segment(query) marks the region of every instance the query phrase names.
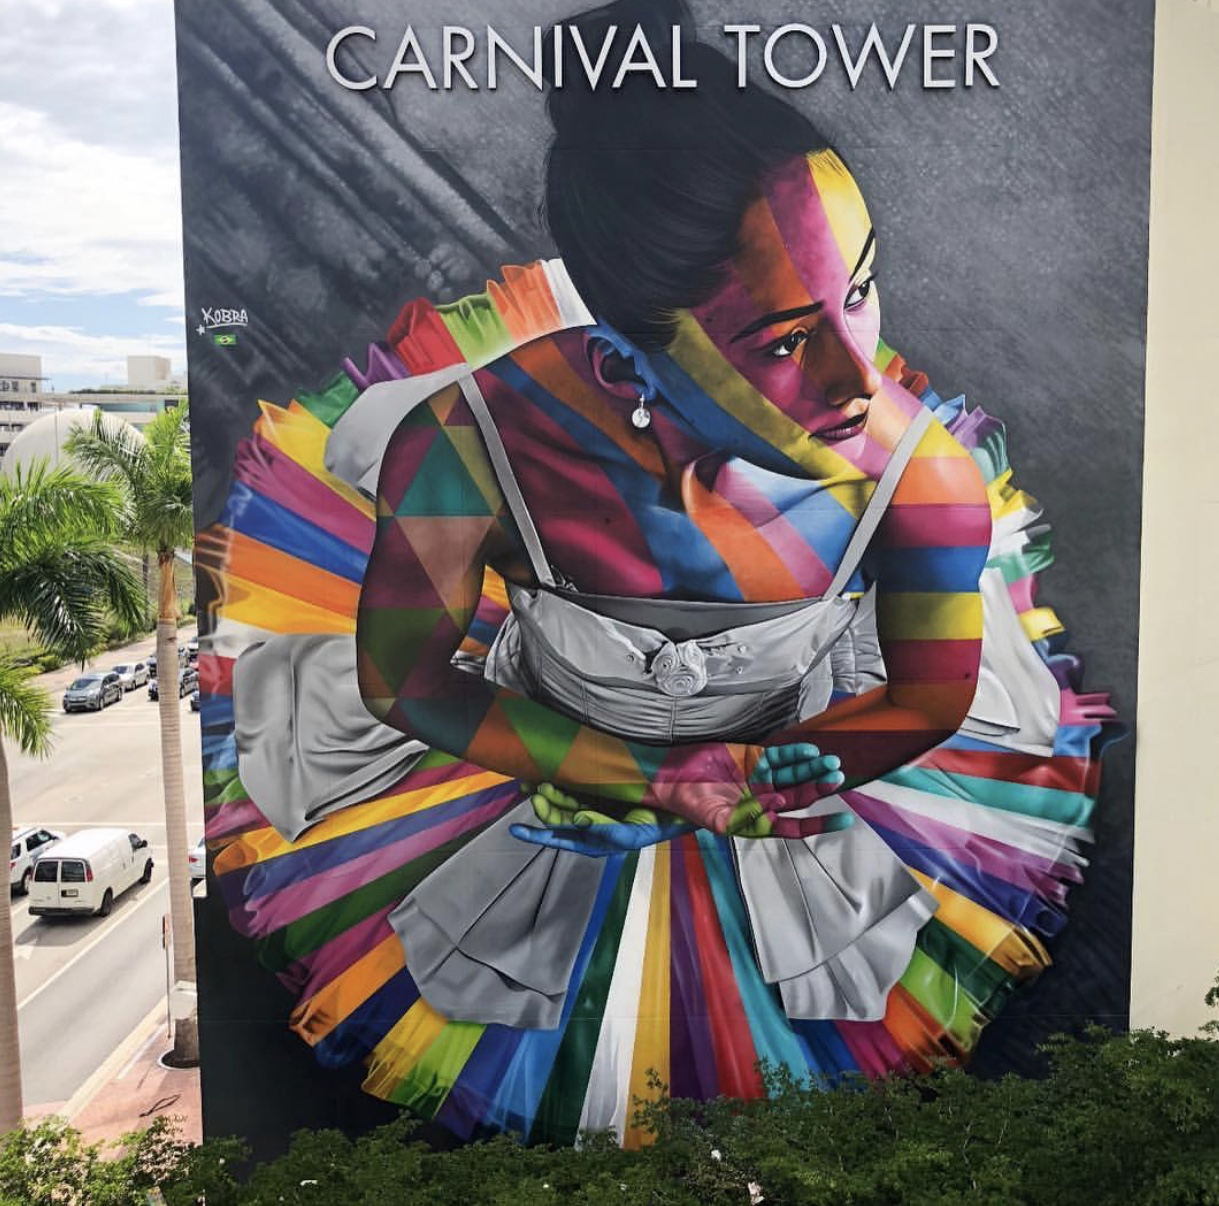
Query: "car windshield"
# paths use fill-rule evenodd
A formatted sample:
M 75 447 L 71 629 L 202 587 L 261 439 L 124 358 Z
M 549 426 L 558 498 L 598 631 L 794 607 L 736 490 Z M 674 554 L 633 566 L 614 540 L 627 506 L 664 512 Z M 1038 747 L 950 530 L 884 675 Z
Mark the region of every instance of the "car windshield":
M 112 670 L 113 673 L 124 674 L 133 668 L 126 664 L 121 664 L 113 667 Z
M 101 675 L 92 675 L 78 678 L 72 684 L 70 689 L 79 690 L 90 688 L 100 684 L 101 680 Z

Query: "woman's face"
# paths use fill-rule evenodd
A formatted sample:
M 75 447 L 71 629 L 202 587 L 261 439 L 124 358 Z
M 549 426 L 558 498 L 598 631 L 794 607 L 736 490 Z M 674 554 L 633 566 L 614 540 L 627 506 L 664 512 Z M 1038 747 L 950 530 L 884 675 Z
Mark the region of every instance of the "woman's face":
M 690 426 L 722 428 L 725 419 L 761 438 L 785 463 L 774 468 L 811 470 L 832 448 L 841 458 L 859 465 L 869 429 L 876 435 L 872 406 L 883 380 L 874 363 L 879 339 L 880 307 L 874 276 L 875 238 L 865 204 L 856 183 L 837 156 L 828 151 L 793 160 L 769 178 L 762 195 L 748 207 L 740 230 L 739 251 L 730 264 L 728 279 L 707 302 L 679 314 L 676 335 L 666 357 L 696 389 L 675 388 L 677 380 L 665 380 L 666 395 Z M 707 400 L 724 414 L 708 417 Z M 752 447 L 744 455 L 763 460 Z

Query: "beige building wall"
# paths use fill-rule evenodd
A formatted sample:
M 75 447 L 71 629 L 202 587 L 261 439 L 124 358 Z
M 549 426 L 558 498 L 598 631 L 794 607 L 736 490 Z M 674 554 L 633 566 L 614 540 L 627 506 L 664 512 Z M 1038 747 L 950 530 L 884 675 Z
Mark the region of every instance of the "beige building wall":
M 165 387 L 170 380 L 172 371 L 171 361 L 166 357 L 147 355 L 128 355 L 127 360 L 127 384 L 130 389 L 160 389 Z
M 0 394 L 18 394 L 25 396 L 37 393 L 41 387 L 42 369 L 40 356 L 22 354 L 0 353 L 0 384 L 3 388 Z
M 1208 1017 L 1202 997 L 1219 972 L 1219 473 L 1219 118 L 1219 0 L 1158 0 L 1154 83 L 1150 277 L 1139 680 L 1132 1024 L 1189 1033 Z

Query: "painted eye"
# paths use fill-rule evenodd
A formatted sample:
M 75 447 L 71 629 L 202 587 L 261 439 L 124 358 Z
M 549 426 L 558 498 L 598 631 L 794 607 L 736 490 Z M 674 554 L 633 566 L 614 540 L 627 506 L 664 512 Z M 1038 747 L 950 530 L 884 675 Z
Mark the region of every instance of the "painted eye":
M 858 309 L 867 303 L 874 290 L 876 282 L 875 276 L 869 276 L 855 286 L 848 295 L 846 301 L 846 309 L 851 310 Z
M 802 329 L 797 328 L 767 348 L 767 353 L 774 358 L 790 358 L 808 338 L 808 332 Z

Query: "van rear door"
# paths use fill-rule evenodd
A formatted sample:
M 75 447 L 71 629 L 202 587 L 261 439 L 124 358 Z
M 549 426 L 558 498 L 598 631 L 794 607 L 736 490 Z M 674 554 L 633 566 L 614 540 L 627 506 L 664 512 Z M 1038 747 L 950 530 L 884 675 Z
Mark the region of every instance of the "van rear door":
M 53 857 L 46 856 L 36 861 L 29 899 L 30 910 L 49 908 L 57 908 L 59 904 L 58 892 L 59 860 Z
M 80 898 L 87 890 L 85 886 L 92 878 L 90 867 L 85 859 L 60 859 L 59 896 L 65 907 L 72 907 L 78 903 Z

